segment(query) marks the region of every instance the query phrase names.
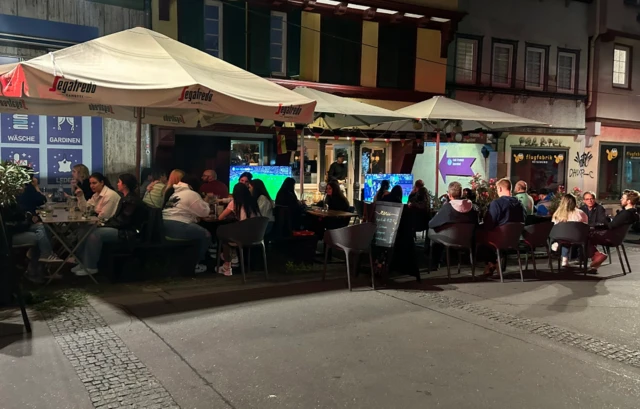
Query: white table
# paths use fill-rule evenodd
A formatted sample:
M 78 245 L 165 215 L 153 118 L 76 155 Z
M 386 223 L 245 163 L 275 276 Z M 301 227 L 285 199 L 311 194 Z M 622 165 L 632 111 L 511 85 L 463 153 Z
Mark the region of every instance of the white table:
M 54 208 L 50 214 L 48 211 L 46 217 L 40 217 L 43 223 L 53 235 L 69 253 L 67 257 L 64 261 L 52 275 L 47 283 L 48 285 L 63 267 L 67 260 L 73 256 L 81 267 L 86 270 L 86 268 L 83 264 L 81 259 L 75 253 L 77 250 L 88 237 L 98 226 L 99 219 L 94 216 L 87 218 L 81 217 L 81 213 L 77 212 L 77 218 L 69 219 L 69 211 L 64 209 Z M 71 249 L 71 245 L 59 229 L 63 225 L 72 225 L 73 223 L 78 226 L 85 225 L 89 225 L 89 227 L 83 235 L 79 237 L 76 246 Z M 88 276 L 97 284 L 97 280 L 91 275 Z

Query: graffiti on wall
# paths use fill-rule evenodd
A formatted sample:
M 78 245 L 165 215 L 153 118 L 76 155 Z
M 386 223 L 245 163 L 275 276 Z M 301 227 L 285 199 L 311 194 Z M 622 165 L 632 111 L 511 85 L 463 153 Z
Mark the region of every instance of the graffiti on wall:
M 591 160 L 594 156 L 589 152 L 584 152 L 581 154 L 577 152 L 575 158 L 574 156 L 574 161 L 578 167 L 569 169 L 569 177 L 573 177 L 584 178 L 585 176 L 594 179 L 593 171 L 587 169 Z

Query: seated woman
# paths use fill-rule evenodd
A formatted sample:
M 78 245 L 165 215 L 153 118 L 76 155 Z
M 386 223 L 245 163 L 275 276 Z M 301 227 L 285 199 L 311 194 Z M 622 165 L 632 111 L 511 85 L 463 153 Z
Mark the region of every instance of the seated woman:
M 82 190 L 86 201 L 88 200 L 93 196 L 93 192 L 91 188 L 89 180 L 90 176 L 88 168 L 83 164 L 76 164 L 72 169 L 72 178 L 71 185 L 74 192 L 78 188 Z
M 575 196 L 569 193 L 568 193 L 563 196 L 557 209 L 554 213 L 552 219 L 554 224 L 569 222 L 581 222 L 587 224 L 588 222 L 588 216 L 581 210 L 577 208 L 577 204 Z M 566 247 L 562 247 L 562 266 L 566 266 L 568 263 L 568 258 L 570 253 L 570 249 Z M 551 248 L 555 251 L 557 249 L 558 243 L 554 243 Z
M 347 199 L 342 192 L 338 183 L 332 180 L 327 186 L 325 191 L 326 195 L 325 199 L 328 206 L 329 210 L 343 211 L 345 212 L 349 210 L 350 205 Z M 388 181 L 382 181 L 387 182 L 388 185 Z
M 266 234 L 270 233 L 274 223 L 275 219 L 273 210 L 274 204 L 263 182 L 259 179 L 254 179 L 250 181 L 249 188 L 252 195 L 257 202 L 259 210 L 261 216 L 269 218 L 269 223 L 267 229 Z
M 389 180 L 383 180 L 381 183 L 379 188 L 374 198 L 374 203 L 379 200 L 381 200 L 385 195 L 389 194 L 390 184 Z
M 146 213 L 146 209 L 137 192 L 137 181 L 134 175 L 130 174 L 121 174 L 118 180 L 117 189 L 123 196 L 118 205 L 115 214 L 108 220 L 100 224 L 88 237 L 83 248 L 83 254 L 81 257 L 85 268 L 79 265 L 71 269 L 73 273 L 79 276 L 90 275 L 97 273 L 97 269 L 104 243 L 116 242 L 120 240 L 124 241 L 131 240 L 136 238 L 139 230 L 147 218 Z
M 162 208 L 165 204 L 174 192 L 174 185 L 175 185 L 182 181 L 185 175 L 185 172 L 179 169 L 174 169 L 170 174 L 164 189 L 162 193 L 164 197 L 163 202 Z
M 164 171 L 154 170 L 151 174 L 152 181 L 147 185 L 144 195 L 143 202 L 149 206 L 155 208 L 162 208 L 164 203 L 164 194 L 168 181 L 167 175 Z
M 22 193 L 16 199 L 20 208 L 29 215 L 26 216 L 32 218 L 28 231 L 35 234 L 39 251 L 39 258 L 35 259 L 44 263 L 57 263 L 64 262 L 53 251 L 51 242 L 44 225 L 37 217 L 35 217 L 37 208 L 44 205 L 47 199 L 41 192 L 39 186 L 37 178 L 32 175 L 31 182 L 26 184 Z
M 198 219 L 209 216 L 210 212 L 210 207 L 208 203 L 204 201 L 199 193 L 193 190 L 193 185 L 199 184 L 196 178 L 185 177 L 183 182 L 179 182 L 175 184 L 170 188 L 173 192 L 164 205 L 163 216 L 163 223 L 166 236 L 174 239 L 183 240 L 197 240 L 199 243 L 198 263 L 195 268 L 195 274 L 203 273 L 207 271 L 207 266 L 201 262 L 206 259 L 207 250 L 211 244 L 211 235 L 208 230 L 198 225 Z
M 252 217 L 261 216 L 257 201 L 252 195 L 248 187 L 245 184 L 239 183 L 234 186 L 231 200 L 225 210 L 219 215 L 219 220 L 223 220 L 229 217 L 235 217 L 238 221 L 242 221 Z M 224 264 L 217 272 L 226 276 L 232 276 L 232 266 L 236 268 L 239 264 L 239 260 L 235 251 L 232 252 L 231 246 L 225 243 L 223 246 L 223 258 Z
M 85 199 L 84 191 L 80 188 L 76 189 L 75 193 L 78 198 L 78 205 L 82 208 L 89 206 L 93 206 L 98 217 L 104 220 L 110 219 L 115 213 L 121 198 L 119 194 L 113 190 L 109 181 L 102 173 L 94 173 L 88 178 L 93 195 L 89 200 Z
M 402 203 L 403 194 L 402 187 L 398 185 L 397 185 L 392 188 L 392 189 L 390 193 L 380 199 L 378 201 L 385 202 Z
M 415 209 L 428 209 L 430 206 L 429 195 L 427 190 L 422 179 L 418 179 L 415 183 L 411 193 L 409 194 L 408 201 L 409 206 Z
M 293 230 L 299 230 L 303 224 L 303 213 L 305 206 L 297 197 L 295 191 L 295 179 L 289 177 L 284 180 L 282 185 L 277 194 L 275 202 L 277 206 L 282 206 L 288 208 L 291 221 L 291 226 Z

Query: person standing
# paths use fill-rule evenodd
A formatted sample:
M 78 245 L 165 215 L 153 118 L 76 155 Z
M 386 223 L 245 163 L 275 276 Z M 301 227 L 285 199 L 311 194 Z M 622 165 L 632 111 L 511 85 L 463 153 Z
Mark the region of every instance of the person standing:
M 339 152 L 336 162 L 332 163 L 329 168 L 327 176 L 328 176 L 328 182 L 335 181 L 343 181 L 347 179 L 348 170 L 347 166 L 344 162 L 344 154 L 340 153 Z
M 591 226 L 605 225 L 607 223 L 607 219 L 606 212 L 605 208 L 596 201 L 596 196 L 594 192 L 588 191 L 583 194 L 583 204 L 580 209 L 588 216 L 588 224 Z
M 525 211 L 527 216 L 532 215 L 534 207 L 534 201 L 532 197 L 527 193 L 528 187 L 526 181 L 521 180 L 516 183 L 515 188 L 515 197 L 519 200 L 523 207 Z

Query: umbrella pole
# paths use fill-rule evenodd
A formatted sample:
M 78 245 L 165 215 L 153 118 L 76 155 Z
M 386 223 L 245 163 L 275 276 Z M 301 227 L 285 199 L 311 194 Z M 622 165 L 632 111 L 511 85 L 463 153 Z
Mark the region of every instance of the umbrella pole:
M 142 182 L 140 179 L 141 175 L 141 142 L 142 124 L 141 120 L 142 114 L 142 108 L 136 108 L 137 117 L 136 128 L 136 155 L 135 159 L 136 167 L 136 178 Z
M 300 134 L 300 200 L 304 199 L 303 195 L 304 191 L 304 173 L 305 175 L 304 168 L 304 129 Z
M 440 154 L 439 156 L 440 148 L 440 131 L 437 131 L 436 136 L 436 158 L 435 165 L 436 163 L 435 186 L 435 197 L 439 199 L 438 187 L 439 189 L 439 170 Z

